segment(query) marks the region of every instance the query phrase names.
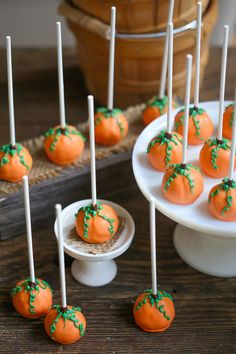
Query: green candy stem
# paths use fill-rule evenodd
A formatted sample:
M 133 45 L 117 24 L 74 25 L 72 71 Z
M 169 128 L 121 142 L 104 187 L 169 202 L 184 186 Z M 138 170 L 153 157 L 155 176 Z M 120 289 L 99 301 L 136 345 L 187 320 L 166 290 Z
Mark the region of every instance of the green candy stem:
M 18 143 L 16 143 L 14 147 L 10 144 L 3 145 L 0 150 L 0 151 L 4 153 L 4 154 L 0 161 L 0 168 L 9 163 L 10 162 L 9 157 L 12 157 L 16 155 L 20 158 L 19 159 L 20 163 L 25 166 L 28 171 L 30 168 L 27 164 L 24 158 L 24 154 L 23 156 L 21 153 L 23 150 L 24 149 L 22 145 Z
M 53 333 L 55 332 L 57 324 L 60 318 L 63 318 L 64 322 L 64 324 L 67 320 L 72 322 L 77 329 L 79 330 L 80 334 L 80 336 L 84 336 L 85 330 L 84 325 L 81 323 L 79 323 L 79 319 L 77 319 L 76 315 L 76 311 L 81 312 L 81 308 L 79 307 L 75 307 L 63 309 L 58 305 L 53 305 L 52 309 L 54 309 L 57 311 L 57 315 L 50 327 L 50 336 L 53 337 Z
M 191 117 L 193 118 L 194 126 L 196 131 L 196 135 L 200 140 L 204 140 L 203 136 L 202 138 L 201 136 L 199 124 L 200 124 L 199 115 L 201 115 L 206 112 L 203 108 L 199 108 L 194 106 L 189 108 L 189 118 Z M 178 129 L 180 125 L 183 125 L 184 121 L 184 116 L 185 110 L 183 107 L 177 114 L 182 113 L 179 122 L 175 122 L 175 129 Z
M 48 131 L 44 134 L 45 138 L 55 135 L 55 136 L 51 145 L 50 146 L 50 151 L 55 151 L 59 138 L 61 135 L 65 135 L 67 138 L 71 140 L 70 134 L 71 135 L 75 135 L 80 136 L 83 141 L 86 141 L 86 139 L 83 134 L 76 129 L 75 128 L 71 128 L 67 124 L 65 128 L 58 127 L 56 128 L 49 128 Z
M 93 217 L 98 216 L 103 219 L 107 221 L 109 224 L 108 230 L 113 237 L 114 231 L 114 224 L 115 220 L 110 218 L 105 215 L 104 216 L 101 212 L 103 209 L 103 205 L 99 202 L 98 201 L 96 207 L 95 207 L 91 204 L 85 207 L 81 207 L 78 211 L 75 216 L 77 217 L 78 213 L 81 211 L 85 212 L 84 213 L 84 222 L 83 226 L 84 230 L 84 237 L 86 238 L 90 237 L 88 236 L 89 220 Z
M 210 201 L 222 191 L 225 191 L 226 193 L 226 204 L 221 210 L 221 215 L 223 215 L 231 209 L 233 200 L 233 197 L 229 195 L 229 191 L 232 190 L 236 190 L 236 181 L 232 180 L 231 180 L 228 178 L 224 178 L 215 191 L 210 194 L 208 200 L 209 204 L 210 202 Z
M 34 303 L 36 296 L 36 294 L 32 292 L 36 290 L 39 294 L 39 288 L 44 289 L 49 288 L 51 291 L 52 293 L 52 290 L 50 286 L 46 281 L 37 279 L 36 277 L 34 285 L 29 277 L 27 277 L 24 282 L 23 282 L 19 285 L 18 285 L 11 290 L 11 296 L 13 297 L 18 293 L 24 290 L 25 292 L 29 292 L 29 312 L 33 314 L 35 314 L 36 313 L 34 309 L 35 309 Z
M 121 135 L 125 134 L 124 133 L 124 127 L 122 122 L 120 121 L 119 116 L 121 113 L 122 115 L 122 110 L 121 110 L 118 108 L 114 108 L 111 110 L 106 107 L 101 107 L 97 109 L 96 113 L 102 113 L 103 117 L 100 117 L 102 116 L 96 118 L 95 122 L 95 126 L 99 125 L 102 119 L 104 117 L 107 119 L 114 118 L 120 130 Z
M 153 295 L 152 290 L 153 289 L 146 289 L 144 292 L 146 293 L 143 299 L 138 304 L 135 309 L 135 311 L 137 311 L 144 305 L 148 302 L 150 303 L 152 307 L 155 306 L 159 312 L 163 315 L 163 317 L 169 321 L 170 319 L 170 317 L 169 317 L 164 309 L 164 304 L 160 305 L 159 302 L 165 298 L 170 298 L 168 299 L 172 300 L 172 296 L 168 293 L 164 291 L 158 291 L 157 295 Z
M 173 168 L 173 172 L 171 176 L 170 176 L 165 184 L 164 189 L 167 190 L 176 177 L 179 175 L 186 177 L 189 183 L 191 193 L 192 191 L 192 194 L 195 187 L 195 185 L 194 181 L 191 176 L 191 170 L 192 168 L 196 170 L 200 171 L 198 167 L 190 163 L 189 163 L 184 166 L 181 164 L 173 164 L 168 167 Z
M 166 131 L 167 130 L 162 130 L 159 134 L 152 139 L 148 145 L 147 149 L 147 153 L 149 153 L 152 147 L 156 145 L 155 144 L 159 143 L 161 145 L 166 145 L 166 151 L 165 162 L 167 166 L 168 167 L 171 161 L 172 156 L 172 152 L 173 148 L 171 145 L 171 143 L 172 143 L 177 146 L 180 143 L 182 143 L 182 138 L 180 138 L 178 134 L 174 133 L 171 133 L 171 135 L 168 135 Z

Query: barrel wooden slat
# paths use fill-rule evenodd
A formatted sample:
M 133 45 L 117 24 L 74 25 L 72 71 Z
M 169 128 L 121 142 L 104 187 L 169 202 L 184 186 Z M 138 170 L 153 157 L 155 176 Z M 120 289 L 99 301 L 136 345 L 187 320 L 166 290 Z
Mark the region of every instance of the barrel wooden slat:
M 74 5 L 92 16 L 99 19 L 108 25 L 110 21 L 110 6 L 117 6 L 117 29 L 119 32 L 130 33 L 144 33 L 163 30 L 166 26 L 169 0 L 88 0 L 73 0 Z M 175 0 L 175 5 L 173 19 L 174 27 L 179 27 L 191 21 L 196 18 L 196 5 L 198 0 Z M 207 7 L 210 1 L 211 0 L 202 0 L 203 12 Z

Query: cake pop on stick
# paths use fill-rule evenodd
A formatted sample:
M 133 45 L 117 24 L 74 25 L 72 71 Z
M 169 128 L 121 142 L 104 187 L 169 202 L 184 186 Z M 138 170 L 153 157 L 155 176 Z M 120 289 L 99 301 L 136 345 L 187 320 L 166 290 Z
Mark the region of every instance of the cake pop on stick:
M 168 56 L 168 44 L 169 40 L 168 31 L 168 24 L 172 22 L 173 18 L 174 0 L 169 0 L 169 5 L 167 23 L 166 32 L 166 36 L 165 40 L 163 57 L 162 68 L 160 82 L 159 94 L 150 99 L 146 104 L 146 106 L 143 112 L 143 121 L 145 125 L 147 125 L 157 118 L 158 118 L 162 115 L 167 112 L 168 102 L 169 98 L 165 95 L 166 81 L 167 68 Z M 173 107 L 176 107 L 176 103 L 171 100 Z
M 223 115 L 223 136 L 228 139 L 232 139 L 232 131 L 233 121 L 234 111 L 235 109 L 233 103 L 231 104 L 229 104 L 226 108 Z
M 81 308 L 67 305 L 66 291 L 65 270 L 64 256 L 63 237 L 62 223 L 61 212 L 61 205 L 57 204 L 55 207 L 56 211 L 57 221 L 58 249 L 60 275 L 60 279 L 61 305 L 54 305 L 47 315 L 44 320 L 44 327 L 46 332 L 51 339 L 61 344 L 71 344 L 81 339 L 85 332 L 86 328 L 86 320 L 84 316 L 81 311 Z
M 167 129 L 163 130 L 150 141 L 147 148 L 147 156 L 149 161 L 154 169 L 158 171 L 165 171 L 168 166 L 175 163 L 180 163 L 182 158 L 182 137 L 177 133 L 171 131 L 172 113 L 172 106 L 168 104 L 167 115 Z M 172 84 L 173 62 L 173 24 L 169 22 L 168 27 L 168 86 L 168 102 L 172 102 Z
M 113 104 L 114 98 L 114 72 L 115 50 L 115 43 L 116 21 L 116 7 L 112 6 L 111 9 L 111 16 L 110 37 L 109 60 L 108 83 L 108 94 L 107 107 L 101 107 L 97 109 L 95 116 L 95 139 L 97 143 L 108 146 L 116 144 L 120 142 L 124 138 L 125 138 L 128 132 L 128 123 L 127 119 L 123 113 L 119 108 L 114 108 Z
M 33 161 L 31 156 L 29 152 L 25 147 L 18 143 L 16 143 L 15 134 L 14 108 L 13 89 L 12 65 L 11 42 L 11 37 L 7 36 L 6 38 L 7 60 L 7 68 L 8 90 L 9 112 L 10 138 L 10 144 L 3 145 L 0 149 L 0 179 L 2 179 L 11 182 L 16 182 L 21 181 L 22 177 L 30 172 L 32 165 Z
M 15 309 L 18 313 L 24 317 L 30 318 L 34 319 L 39 318 L 47 314 L 51 308 L 52 304 L 52 292 L 51 288 L 48 283 L 41 279 L 35 278 L 34 263 L 32 240 L 31 218 L 30 213 L 29 187 L 28 180 L 28 176 L 23 176 L 23 185 L 25 208 L 27 239 L 28 249 L 29 265 L 30 277 L 20 281 L 16 284 L 15 288 L 13 288 L 11 293 L 12 297 L 12 302 Z
M 199 159 L 202 170 L 209 176 L 215 178 L 224 177 L 228 174 L 230 159 L 230 149 L 231 143 L 229 140 L 222 137 L 222 125 L 223 115 L 224 97 L 225 85 L 226 71 L 227 59 L 228 37 L 228 26 L 224 26 L 224 34 L 222 56 L 221 72 L 220 95 L 219 107 L 218 118 L 218 129 L 216 138 L 208 139 L 204 144 L 200 152 Z
M 133 310 L 133 314 L 136 324 L 142 329 L 147 332 L 160 332 L 164 331 L 169 328 L 174 318 L 175 314 L 175 310 L 171 295 L 164 291 L 159 291 L 157 285 L 156 258 L 156 232 L 155 209 L 155 202 L 153 198 L 151 198 L 149 209 L 150 219 L 150 237 L 151 259 L 152 285 L 152 289 L 147 289 L 143 294 L 139 295 L 134 304 Z
M 118 228 L 119 224 L 119 218 L 116 213 L 114 209 L 110 206 L 106 204 L 101 203 L 97 201 L 96 184 L 96 174 L 95 151 L 94 124 L 94 101 L 93 96 L 88 96 L 89 129 L 90 137 L 90 150 L 91 178 L 91 182 L 92 200 L 90 204 L 79 209 L 76 215 L 76 230 L 79 237 L 86 242 L 91 243 L 103 243 L 110 240 L 115 234 Z
M 225 221 L 236 221 L 236 181 L 233 177 L 234 170 L 235 166 L 235 161 L 236 139 L 236 113 L 234 113 L 233 121 L 232 134 L 232 142 L 230 156 L 229 177 L 223 179 L 221 183 L 213 187 L 210 191 L 208 199 L 208 206 L 211 213 L 214 217 L 220 220 Z M 235 90 L 235 104 L 236 102 L 236 88 Z
M 201 38 L 202 14 L 202 3 L 198 1 L 197 6 L 197 21 L 196 44 L 195 69 L 195 75 L 194 98 L 194 106 L 190 107 L 189 114 L 189 123 L 188 140 L 189 144 L 193 145 L 197 145 L 201 144 L 212 135 L 213 131 L 213 124 L 211 119 L 207 113 L 204 109 L 199 107 L 199 92 L 200 72 Z M 184 108 L 177 113 L 175 120 L 175 129 L 179 134 L 183 134 L 183 126 Z
M 51 161 L 56 164 L 64 166 L 68 165 L 72 163 L 79 158 L 82 153 L 84 149 L 84 145 L 85 137 L 74 126 L 66 124 L 65 111 L 64 85 L 63 72 L 62 44 L 61 31 L 61 23 L 57 21 L 57 47 L 58 69 L 58 79 L 59 95 L 60 117 L 60 125 L 49 129 L 45 134 L 44 143 L 44 147 L 46 154 Z
M 190 96 L 191 78 L 192 56 L 187 54 L 186 77 L 185 106 L 184 119 L 183 146 L 182 163 L 174 164 L 169 167 L 166 171 L 163 177 L 162 182 L 162 191 L 166 198 L 173 203 L 183 205 L 192 203 L 199 197 L 203 190 L 203 180 L 202 176 L 198 167 L 190 163 L 187 163 L 188 130 L 189 116 L 188 118 Z

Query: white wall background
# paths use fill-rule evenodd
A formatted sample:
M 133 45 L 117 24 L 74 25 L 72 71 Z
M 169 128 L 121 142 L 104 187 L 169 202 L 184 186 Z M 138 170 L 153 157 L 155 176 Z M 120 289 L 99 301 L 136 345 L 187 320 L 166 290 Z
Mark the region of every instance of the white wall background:
M 55 22 L 59 19 L 63 20 L 57 13 L 57 8 L 61 0 L 0 0 L 0 46 L 5 46 L 5 35 L 12 35 L 12 41 L 14 46 L 25 47 L 46 47 L 55 46 L 56 34 L 56 29 Z M 218 23 L 213 34 L 212 41 L 212 45 L 220 45 L 222 40 L 222 30 L 224 24 L 229 24 L 231 41 L 235 40 L 236 24 L 236 0 L 220 0 L 220 10 Z M 67 27 L 63 22 L 63 46 L 73 46 L 73 37 L 67 28 Z

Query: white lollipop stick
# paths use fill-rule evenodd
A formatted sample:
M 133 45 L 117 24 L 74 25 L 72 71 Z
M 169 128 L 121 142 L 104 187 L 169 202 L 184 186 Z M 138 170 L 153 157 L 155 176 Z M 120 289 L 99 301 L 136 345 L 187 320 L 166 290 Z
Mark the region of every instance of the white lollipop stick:
M 57 219 L 57 224 L 58 244 L 58 248 L 59 264 L 60 274 L 61 300 L 61 304 L 62 308 L 66 308 L 67 307 L 66 290 L 65 271 L 64 251 L 64 248 L 63 243 L 64 245 L 63 236 L 62 220 L 61 215 L 61 208 L 62 210 L 60 203 L 55 206 L 56 215 Z
M 115 51 L 115 46 L 116 18 L 116 7 L 112 6 L 114 7 L 111 7 L 111 17 L 110 34 L 110 38 L 109 57 L 109 64 L 108 83 L 108 99 L 107 106 L 109 110 L 113 110 L 114 92 L 114 71 Z
M 223 117 L 224 104 L 225 86 L 227 62 L 228 40 L 229 26 L 225 24 L 224 28 L 224 32 L 223 43 L 222 52 L 221 71 L 220 91 L 219 109 L 218 124 L 218 129 L 217 138 L 218 140 L 222 140 Z
M 91 176 L 91 183 L 92 203 L 94 207 L 97 203 L 96 181 L 96 167 L 95 148 L 95 143 L 94 124 L 94 99 L 92 95 L 88 95 L 88 105 L 89 123 L 90 143 L 90 156 Z
M 232 143 L 231 147 L 230 164 L 229 179 L 232 180 L 233 178 L 234 167 L 235 159 L 236 141 L 236 109 L 234 108 L 234 112 L 232 132 Z M 235 91 L 234 106 L 235 108 L 236 106 L 236 88 Z
M 8 95 L 9 109 L 9 113 L 10 133 L 10 144 L 14 147 L 16 142 L 15 137 L 15 130 L 14 111 L 14 105 L 13 90 L 13 86 L 12 67 L 12 63 L 11 44 L 11 37 L 7 35 L 6 39 L 7 57 L 7 69 L 8 89 Z
M 33 250 L 32 241 L 32 237 L 31 218 L 30 206 L 29 189 L 28 176 L 23 176 L 23 188 L 24 196 L 25 212 L 26 226 L 27 236 L 28 254 L 29 262 L 30 278 L 32 283 L 35 283 L 35 279 L 34 262 Z
M 185 98 L 185 103 L 184 122 L 183 142 L 183 149 L 182 164 L 186 164 L 187 162 L 187 157 L 188 137 L 188 132 L 189 114 L 190 94 L 191 86 L 191 82 L 192 62 L 192 55 L 187 55 L 186 58 L 186 79 Z
M 152 282 L 152 289 L 153 295 L 156 295 L 157 293 L 157 279 L 156 260 L 156 227 L 155 212 L 156 214 L 155 207 L 155 202 L 154 198 L 151 198 L 149 206 L 150 227 L 150 238 L 151 258 L 151 262 Z
M 194 106 L 198 107 L 199 103 L 199 94 L 200 74 L 200 65 L 201 45 L 201 36 L 202 16 L 202 4 L 203 3 L 199 2 L 197 4 L 197 23 L 196 42 L 196 55 L 195 62 L 196 60 L 195 67 L 195 77 L 194 96 Z
M 167 120 L 167 133 L 170 134 L 171 134 L 171 128 L 172 108 L 172 86 L 173 66 L 173 23 L 169 23 L 168 26 L 168 34 L 169 38 L 168 43 L 168 101 Z
M 61 26 L 61 22 L 56 22 L 57 28 L 57 48 L 58 68 L 58 80 L 59 94 L 60 114 L 60 124 L 62 128 L 65 128 L 66 124 L 65 115 L 65 107 L 64 88 L 63 70 L 63 66 L 62 47 Z
M 167 70 L 168 52 L 168 24 L 173 21 L 173 20 L 174 0 L 169 0 L 169 5 L 167 22 L 166 35 L 164 50 L 163 56 L 162 67 L 161 77 L 160 81 L 159 96 L 160 99 L 163 99 L 165 93 L 166 79 Z

